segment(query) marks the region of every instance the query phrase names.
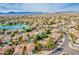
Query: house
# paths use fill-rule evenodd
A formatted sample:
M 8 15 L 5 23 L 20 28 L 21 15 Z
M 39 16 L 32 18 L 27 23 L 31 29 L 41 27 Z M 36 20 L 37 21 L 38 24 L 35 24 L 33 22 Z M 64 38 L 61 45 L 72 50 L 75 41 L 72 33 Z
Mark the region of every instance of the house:
M 40 40 L 39 43 L 41 43 L 41 44 L 44 49 L 47 43 L 47 40 Z
M 22 55 L 23 54 L 24 46 L 25 45 L 20 44 L 22 45 L 17 45 L 13 54 L 14 55 Z
M 27 50 L 25 54 L 30 55 L 32 55 L 34 50 L 35 50 L 35 44 L 34 43 L 31 43 L 27 44 Z
M 10 41 L 12 37 L 10 36 L 12 35 L 5 35 L 3 40 L 6 41 Z
M 79 40 L 79 31 L 74 31 L 73 33 Z
M 0 55 L 3 55 L 7 50 L 13 48 L 11 46 L 7 45 L 3 47 L 0 51 Z
M 54 41 L 58 41 L 60 39 L 61 33 L 55 32 L 54 31 L 51 35 L 53 35 L 50 37 L 54 38 Z

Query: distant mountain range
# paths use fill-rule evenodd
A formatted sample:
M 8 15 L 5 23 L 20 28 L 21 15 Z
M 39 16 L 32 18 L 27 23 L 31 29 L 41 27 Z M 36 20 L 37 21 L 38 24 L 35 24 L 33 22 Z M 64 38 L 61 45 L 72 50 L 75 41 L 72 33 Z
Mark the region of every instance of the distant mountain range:
M 47 12 L 0 12 L 0 14 L 47 14 Z M 59 12 L 50 12 L 53 13 L 79 13 L 78 11 L 61 11 Z
M 57 13 L 79 13 L 79 11 L 61 11 L 59 12 L 54 12 Z
M 0 12 L 0 14 L 46 14 L 43 12 Z

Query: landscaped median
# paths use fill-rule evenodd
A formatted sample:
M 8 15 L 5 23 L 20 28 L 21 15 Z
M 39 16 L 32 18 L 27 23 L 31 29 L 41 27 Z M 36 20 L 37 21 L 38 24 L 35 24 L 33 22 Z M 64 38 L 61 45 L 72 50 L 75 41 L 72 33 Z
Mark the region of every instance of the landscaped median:
M 79 48 L 73 46 L 73 45 L 70 41 L 68 47 L 72 49 L 79 50 Z
M 79 48 L 74 46 L 74 43 L 71 42 L 72 39 L 69 35 L 69 39 L 70 39 L 68 47 L 72 49 L 79 50 Z
M 61 40 L 62 42 L 63 43 L 58 43 L 59 45 L 55 48 L 51 50 L 48 50 L 40 51 L 37 53 L 33 55 L 48 55 L 52 53 L 58 48 L 62 46 L 65 40 L 64 36 Z
M 75 47 L 74 48 L 71 42 L 70 41 L 68 47 L 72 49 L 79 50 L 79 48 Z

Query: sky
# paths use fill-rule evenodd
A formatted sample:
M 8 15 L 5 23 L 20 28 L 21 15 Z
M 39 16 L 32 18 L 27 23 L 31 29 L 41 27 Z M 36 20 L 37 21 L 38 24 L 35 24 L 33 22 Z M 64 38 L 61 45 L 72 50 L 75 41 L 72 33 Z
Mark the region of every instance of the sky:
M 0 12 L 54 12 L 67 11 L 79 11 L 79 3 L 0 3 Z

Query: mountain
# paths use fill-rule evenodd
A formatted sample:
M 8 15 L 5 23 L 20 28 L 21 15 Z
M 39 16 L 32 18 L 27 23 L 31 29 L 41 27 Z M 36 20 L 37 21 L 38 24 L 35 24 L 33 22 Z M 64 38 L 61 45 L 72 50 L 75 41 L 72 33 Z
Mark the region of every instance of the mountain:
M 79 11 L 61 11 L 59 12 L 54 12 L 57 13 L 79 13 Z
M 42 12 L 11 12 L 3 13 L 5 12 L 0 12 L 0 14 L 45 14 Z
M 0 12 L 0 14 L 27 14 L 30 15 L 30 14 L 47 14 L 47 12 Z M 53 13 L 57 13 L 58 14 L 58 13 L 79 13 L 79 11 L 60 11 L 60 12 L 53 12 Z M 51 12 L 52 13 L 52 12 Z

